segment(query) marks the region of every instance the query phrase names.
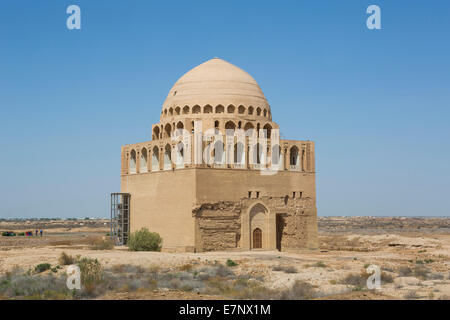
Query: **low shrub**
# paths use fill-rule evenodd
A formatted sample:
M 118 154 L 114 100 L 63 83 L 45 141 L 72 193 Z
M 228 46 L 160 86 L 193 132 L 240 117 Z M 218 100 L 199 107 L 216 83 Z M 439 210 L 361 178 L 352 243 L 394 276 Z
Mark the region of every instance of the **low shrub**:
M 226 266 L 225 266 L 221 264 L 216 264 L 218 265 L 207 266 L 203 267 L 198 270 L 198 278 L 201 280 L 207 280 L 207 279 L 220 277 L 224 278 L 229 277 L 233 277 L 234 275 L 233 271 Z
M 76 256 L 75 260 L 80 268 L 82 291 L 67 289 L 65 282 L 67 278 L 65 274 L 57 274 L 51 273 L 44 275 L 37 275 L 27 274 L 18 269 L 13 269 L 5 275 L 0 277 L 0 296 L 8 298 L 43 299 L 78 299 L 98 297 L 108 292 L 130 292 L 160 289 L 177 290 L 213 295 L 234 299 L 307 299 L 315 297 L 316 293 L 313 286 L 299 280 L 291 287 L 284 289 L 271 289 L 264 286 L 263 277 L 256 277 L 252 275 L 235 275 L 229 267 L 219 263 L 207 265 L 202 267 L 188 264 L 184 265 L 185 271 L 158 268 L 144 269 L 142 267 L 128 264 L 115 265 L 109 268 L 103 268 L 98 260 Z M 56 266 L 53 270 L 57 270 L 61 267 Z
M 310 299 L 314 298 L 316 294 L 314 289 L 312 285 L 308 283 L 303 281 L 297 280 L 293 285 L 292 287 L 285 291 L 281 292 L 280 297 L 281 300 L 301 300 Z
M 119 265 L 114 265 L 111 267 L 111 271 L 114 273 L 134 274 L 141 274 L 145 272 L 145 269 L 142 267 L 138 265 L 124 264 L 117 264 Z
M 323 268 L 327 267 L 325 263 L 323 261 L 319 261 L 317 262 L 312 266 L 317 267 Z
M 427 277 L 428 279 L 435 280 L 442 280 L 444 279 L 444 275 L 443 274 L 435 273 L 431 273 L 433 274 L 429 274 Z
M 403 266 L 397 269 L 399 270 L 397 271 L 400 276 L 408 276 L 412 275 L 412 269 L 406 266 Z
M 216 276 L 223 277 L 227 277 L 233 275 L 234 275 L 233 271 L 232 271 L 227 267 L 221 264 L 219 264 L 214 267 L 216 268 L 215 270 Z
M 41 263 L 43 264 L 39 264 L 36 266 L 34 271 L 37 273 L 41 273 L 50 269 L 51 269 L 51 265 L 48 263 Z
M 150 232 L 147 228 L 143 228 L 138 231 L 133 232 L 130 236 L 128 242 L 128 246 L 131 251 L 161 251 L 162 243 L 162 239 L 158 233 Z
M 405 300 L 406 299 L 419 299 L 420 297 L 417 293 L 416 291 L 412 290 L 408 292 L 404 295 Z
M 150 273 L 158 273 L 160 270 L 161 269 L 159 265 L 154 264 L 152 265 L 148 268 L 148 269 Z
M 193 266 L 190 264 L 186 264 L 182 265 L 179 269 L 182 271 L 189 271 L 191 270 Z
M 394 277 L 391 275 L 385 272 L 381 272 L 381 281 L 382 285 L 384 283 L 393 283 L 394 281 Z
M 296 268 L 292 266 L 287 266 L 280 265 L 272 267 L 273 272 L 274 271 L 282 271 L 286 273 L 297 273 L 297 269 Z
M 351 285 L 356 287 L 357 288 L 362 288 L 366 287 L 367 283 L 367 280 L 370 275 L 364 272 L 363 272 L 359 274 L 353 273 L 349 274 L 340 281 L 341 284 Z
M 233 267 L 238 265 L 239 264 L 234 261 L 230 259 L 227 259 L 226 264 L 228 267 Z
M 413 275 L 418 278 L 422 279 L 426 279 L 429 272 L 428 272 L 427 268 L 421 265 L 416 265 L 413 270 Z
M 65 277 L 56 277 L 52 274 L 46 275 L 45 276 L 37 275 L 33 276 L 25 273 L 16 273 L 0 277 L 0 296 L 7 298 L 34 299 L 43 299 L 47 300 L 52 299 L 73 299 L 74 295 L 67 287 Z

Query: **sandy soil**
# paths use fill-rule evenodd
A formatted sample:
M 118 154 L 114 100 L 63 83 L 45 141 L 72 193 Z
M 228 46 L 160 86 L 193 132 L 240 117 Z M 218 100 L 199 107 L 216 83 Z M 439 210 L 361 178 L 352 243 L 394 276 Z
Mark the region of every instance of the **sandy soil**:
M 295 253 L 267 251 L 186 253 L 148 252 L 130 252 L 122 247 L 117 247 L 113 250 L 91 250 L 87 244 L 89 238 L 105 236 L 108 227 L 101 223 L 95 227 L 71 226 L 69 231 L 63 234 L 60 227 L 46 230 L 45 236 L 41 238 L 9 237 L 0 237 L 0 274 L 7 272 L 16 266 L 26 270 L 45 262 L 57 265 L 59 255 L 64 251 L 69 254 L 97 258 L 106 267 L 126 263 L 146 267 L 158 266 L 174 269 L 189 263 L 205 263 L 217 261 L 224 264 L 228 258 L 237 261 L 238 265 L 235 269 L 238 274 L 249 274 L 263 277 L 265 286 L 272 288 L 287 288 L 297 280 L 303 280 L 313 285 L 327 299 L 450 299 L 450 231 L 448 227 L 450 219 L 442 219 L 432 222 L 423 219 L 419 221 L 404 220 L 403 227 L 385 229 L 386 221 L 382 221 L 378 228 L 373 220 L 350 218 L 321 218 L 319 235 L 320 249 L 315 251 L 303 251 Z M 370 264 L 379 266 L 383 272 L 393 278 L 393 283 L 383 283 L 380 291 L 352 291 L 353 287 L 347 284 L 341 284 L 343 278 L 350 274 L 360 274 Z M 102 298 L 115 299 L 210 299 L 218 297 L 202 296 L 192 293 L 155 291 L 143 292 L 112 294 Z M 402 276 L 398 268 L 405 267 L 412 269 L 419 264 L 428 271 L 428 277 L 422 278 L 412 275 Z M 271 270 L 276 266 L 295 267 L 296 273 Z M 359 228 L 363 223 L 364 222 L 371 228 Z

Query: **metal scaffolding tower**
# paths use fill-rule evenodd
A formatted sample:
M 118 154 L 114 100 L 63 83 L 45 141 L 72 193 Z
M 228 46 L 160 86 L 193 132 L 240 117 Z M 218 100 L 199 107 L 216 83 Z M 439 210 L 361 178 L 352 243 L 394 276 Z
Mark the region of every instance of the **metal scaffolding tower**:
M 130 194 L 126 193 L 111 193 L 111 231 L 110 235 L 115 245 L 119 246 L 128 244 L 127 243 L 129 235 L 130 207 Z

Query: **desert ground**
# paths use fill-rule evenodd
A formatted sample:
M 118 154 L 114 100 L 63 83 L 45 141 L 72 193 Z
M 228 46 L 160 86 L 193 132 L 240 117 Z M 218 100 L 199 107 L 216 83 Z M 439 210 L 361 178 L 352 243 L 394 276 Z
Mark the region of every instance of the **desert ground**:
M 134 252 L 125 247 L 107 247 L 95 245 L 108 240 L 109 220 L 92 220 L 0 221 L 0 233 L 6 231 L 22 232 L 33 231 L 33 236 L 0 237 L 0 299 L 63 299 L 70 298 L 93 299 L 433 299 L 450 300 L 450 218 L 321 217 L 319 221 L 319 250 L 305 250 L 298 253 L 270 251 L 248 251 L 189 253 L 147 252 Z M 63 252 L 73 259 L 96 258 L 104 273 L 101 284 L 80 295 L 68 294 L 63 287 L 65 283 L 67 264 L 60 258 Z M 381 272 L 381 288 L 369 290 L 366 285 L 368 265 L 380 266 Z M 44 229 L 43 237 L 34 236 L 35 229 Z M 49 264 L 50 268 L 40 271 L 38 265 Z

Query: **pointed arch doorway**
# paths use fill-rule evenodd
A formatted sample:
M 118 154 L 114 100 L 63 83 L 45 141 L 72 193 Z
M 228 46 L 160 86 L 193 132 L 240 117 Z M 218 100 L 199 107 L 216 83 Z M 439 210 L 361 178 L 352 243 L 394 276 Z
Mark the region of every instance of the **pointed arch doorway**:
M 249 214 L 250 222 L 248 231 L 250 239 L 250 249 L 268 249 L 268 237 L 267 239 L 268 231 L 268 218 L 269 214 L 266 206 L 261 203 L 255 203 L 251 208 Z

